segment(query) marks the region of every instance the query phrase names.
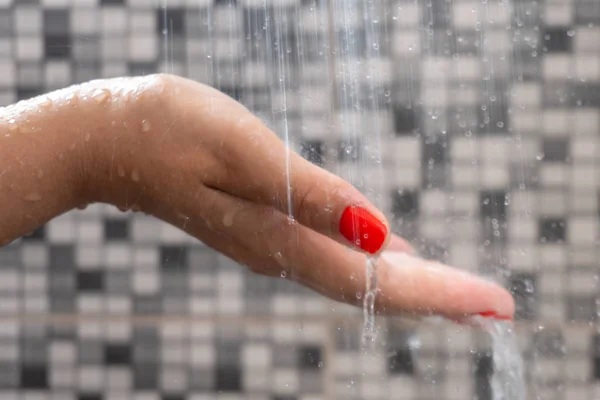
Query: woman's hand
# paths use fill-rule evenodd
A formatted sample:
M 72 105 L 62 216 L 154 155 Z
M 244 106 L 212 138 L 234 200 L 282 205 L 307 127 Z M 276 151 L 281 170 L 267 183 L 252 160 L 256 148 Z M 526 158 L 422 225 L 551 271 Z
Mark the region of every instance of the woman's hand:
M 501 287 L 452 268 L 421 260 L 408 254 L 410 247 L 402 239 L 392 235 L 385 217 L 353 186 L 287 150 L 282 142 L 263 123 L 237 102 L 212 88 L 179 77 L 159 75 L 148 77 L 94 82 L 62 92 L 55 101 L 73 95 L 82 101 L 68 103 L 72 118 L 81 110 L 75 135 L 84 135 L 83 148 L 78 154 L 81 176 L 80 200 L 85 203 L 106 202 L 125 210 L 143 211 L 181 228 L 210 246 L 261 274 L 271 276 L 285 275 L 331 298 L 350 303 L 359 303 L 357 294 L 365 290 L 365 254 L 378 254 L 386 249 L 402 253 L 385 253 L 378 268 L 380 293 L 377 297 L 377 308 L 384 313 L 438 314 L 456 319 L 475 314 L 511 318 L 514 312 L 513 298 Z

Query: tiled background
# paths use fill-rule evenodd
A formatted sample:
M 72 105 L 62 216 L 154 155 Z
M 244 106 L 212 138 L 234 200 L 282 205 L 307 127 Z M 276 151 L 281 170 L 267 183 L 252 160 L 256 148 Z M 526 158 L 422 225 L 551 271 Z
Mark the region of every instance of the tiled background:
M 306 157 L 346 177 L 374 198 L 393 220 L 396 230 L 414 242 L 424 255 L 501 279 L 514 293 L 518 303 L 518 332 L 525 353 L 530 399 L 600 399 L 600 338 L 597 334 L 599 274 L 600 2 L 596 0 L 244 0 L 0 0 L 0 105 L 92 78 L 167 71 L 206 81 L 237 98 L 267 120 L 283 137 L 286 118 L 292 145 Z M 174 229 L 143 216 L 131 216 L 100 205 L 64 215 L 0 252 L 0 399 L 205 399 L 488 399 L 492 365 L 487 336 L 453 326 L 382 319 L 377 350 L 360 352 L 361 314 L 329 302 L 285 281 L 254 276 Z M 359 165 L 375 185 L 364 187 Z

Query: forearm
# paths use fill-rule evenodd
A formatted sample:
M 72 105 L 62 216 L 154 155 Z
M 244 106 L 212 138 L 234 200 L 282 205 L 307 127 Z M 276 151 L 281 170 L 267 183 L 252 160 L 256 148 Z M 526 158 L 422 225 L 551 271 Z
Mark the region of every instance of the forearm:
M 53 218 L 78 206 L 99 200 L 94 171 L 105 168 L 106 148 L 105 142 L 109 142 L 126 128 L 120 122 L 128 112 L 130 104 L 139 93 L 143 86 L 148 86 L 148 78 L 90 82 L 86 84 L 65 89 L 0 109 L 0 247 L 32 231 Z

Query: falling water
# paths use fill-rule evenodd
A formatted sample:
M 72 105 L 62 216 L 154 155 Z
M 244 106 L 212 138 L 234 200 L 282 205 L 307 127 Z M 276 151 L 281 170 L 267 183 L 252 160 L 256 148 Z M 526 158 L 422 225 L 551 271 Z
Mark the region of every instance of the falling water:
M 377 291 L 377 275 L 378 257 L 368 257 L 366 264 L 366 289 L 363 302 L 364 328 L 363 335 L 363 345 L 365 348 L 376 339 L 375 318 L 375 303 Z
M 487 332 L 491 335 L 494 367 L 494 372 L 491 382 L 492 394 L 494 400 L 524 400 L 526 397 L 526 388 L 524 380 L 524 369 L 523 362 L 517 341 L 513 324 L 502 322 L 486 322 L 484 326 Z

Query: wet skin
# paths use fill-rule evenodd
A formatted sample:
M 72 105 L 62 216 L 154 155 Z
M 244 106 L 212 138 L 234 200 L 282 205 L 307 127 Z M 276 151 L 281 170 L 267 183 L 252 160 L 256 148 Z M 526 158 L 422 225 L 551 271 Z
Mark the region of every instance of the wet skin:
M 382 314 L 440 315 L 456 320 L 479 314 L 492 318 L 511 319 L 515 310 L 512 296 L 500 286 L 457 269 L 415 257 L 408 242 L 391 233 L 384 215 L 350 184 L 286 150 L 284 144 L 257 118 L 237 102 L 212 88 L 175 76 L 155 75 L 151 76 L 89 82 L 0 109 L 0 243 L 7 244 L 68 210 L 94 203 L 107 203 L 124 210 L 141 211 L 174 225 L 259 274 L 278 277 L 282 274 L 333 299 L 360 306 L 359 294 L 365 290 L 365 263 L 367 255 L 382 256 L 378 270 L 379 290 L 375 307 Z M 287 215 L 290 208 L 293 212 L 293 220 Z

